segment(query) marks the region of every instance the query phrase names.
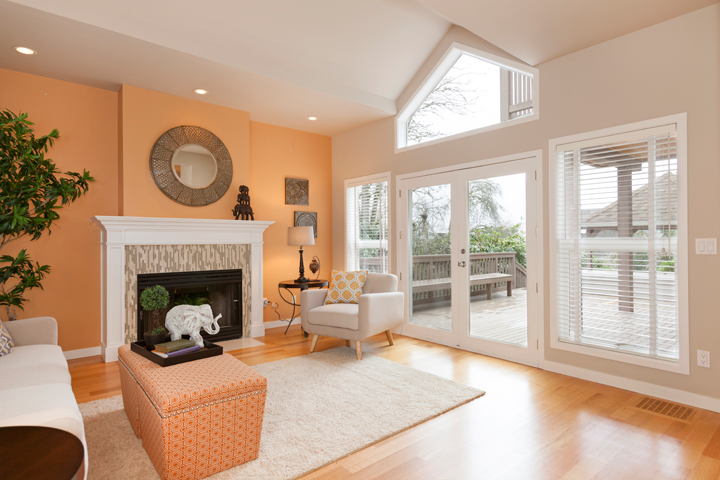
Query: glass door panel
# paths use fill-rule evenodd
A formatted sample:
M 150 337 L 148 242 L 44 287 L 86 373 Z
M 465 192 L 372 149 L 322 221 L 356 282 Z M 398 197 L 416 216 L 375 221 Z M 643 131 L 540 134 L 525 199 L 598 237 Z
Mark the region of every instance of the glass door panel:
M 526 235 L 526 173 L 467 181 L 468 203 L 468 232 L 469 259 L 467 266 L 469 293 L 469 321 L 467 334 L 471 337 L 525 347 L 528 345 Z
M 536 286 L 538 267 L 536 227 L 537 223 L 536 158 L 529 158 L 440 173 L 429 173 L 399 180 L 401 204 L 399 226 L 399 246 L 401 287 L 406 296 L 408 311 L 402 334 L 536 366 L 538 361 L 537 321 L 538 295 Z
M 452 331 L 452 315 L 451 238 L 450 225 L 452 196 L 451 197 L 451 184 L 425 186 L 408 189 L 410 219 L 408 243 L 409 247 L 411 272 L 409 312 L 409 320 L 411 324 L 447 332 Z

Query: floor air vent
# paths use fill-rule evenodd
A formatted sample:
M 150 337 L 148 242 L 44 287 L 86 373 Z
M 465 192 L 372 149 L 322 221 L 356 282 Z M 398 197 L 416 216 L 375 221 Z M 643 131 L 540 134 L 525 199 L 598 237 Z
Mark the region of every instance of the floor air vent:
M 656 399 L 648 397 L 644 397 L 636 406 L 637 408 L 679 420 L 687 420 L 694 411 L 694 409 L 689 407 L 666 401 Z

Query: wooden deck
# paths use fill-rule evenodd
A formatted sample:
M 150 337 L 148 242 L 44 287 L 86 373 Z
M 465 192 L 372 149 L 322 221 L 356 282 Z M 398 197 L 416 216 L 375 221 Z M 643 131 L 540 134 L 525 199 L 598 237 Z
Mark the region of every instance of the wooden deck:
M 527 289 L 513 289 L 513 295 L 509 296 L 502 292 L 494 292 L 491 301 L 484 296 L 474 296 L 471 300 L 470 336 L 517 345 L 527 346 Z M 452 322 L 450 301 L 439 302 L 414 306 L 411 323 L 446 331 L 450 331 Z
M 649 306 L 637 301 L 634 312 L 619 312 L 617 298 L 605 296 L 584 295 L 583 300 L 583 307 L 587 312 L 581 330 L 583 341 L 590 344 L 596 343 L 602 345 L 600 338 L 607 344 L 631 352 L 640 351 L 649 348 Z M 501 292 L 494 292 L 492 300 L 488 301 L 484 296 L 471 297 L 470 336 L 517 345 L 527 346 L 526 314 L 527 310 L 527 289 L 514 289 L 512 298 Z M 411 323 L 450 332 L 452 322 L 450 300 L 413 305 Z M 672 316 L 668 313 L 660 319 L 667 317 L 671 320 L 658 322 L 657 350 L 664 356 L 671 357 L 677 354 L 678 346 L 677 328 L 672 320 Z M 674 305 L 660 303 L 656 307 L 659 312 L 670 312 Z M 592 314 L 599 311 L 606 312 L 602 315 Z

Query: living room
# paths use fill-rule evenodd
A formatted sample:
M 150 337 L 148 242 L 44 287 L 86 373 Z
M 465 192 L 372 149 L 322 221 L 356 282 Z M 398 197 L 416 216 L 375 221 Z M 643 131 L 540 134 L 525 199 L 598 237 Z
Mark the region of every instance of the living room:
M 603 3 L 591 6 L 554 2 L 540 13 L 532 3 L 404 1 L 305 5 L 218 2 L 193 20 L 193 7 L 134 2 L 124 5 L 26 0 L 0 3 L 0 110 L 27 114 L 37 138 L 57 129 L 60 135 L 46 154 L 62 172 L 91 172 L 88 192 L 58 210 L 60 217 L 39 239 L 21 238 L 1 250 L 14 257 L 25 248 L 33 261 L 52 266 L 39 288 L 26 289 L 18 318 L 50 317 L 40 337 L 62 349 L 53 374 L 67 380 L 61 407 L 79 411 L 68 431 L 84 430 L 81 478 L 156 478 L 155 457 L 134 434 L 124 402 L 118 350 L 143 337 L 137 275 L 242 268 L 242 338 L 222 343 L 225 352 L 269 379 L 259 457 L 209 478 L 719 478 L 720 388 L 709 357 L 718 338 L 716 280 L 720 162 L 720 6 L 716 1 Z M 406 126 L 456 60 L 466 55 L 533 80 L 514 110 L 495 123 L 414 141 Z M 335 336 L 313 326 L 309 310 L 320 290 L 295 287 L 300 247 L 306 276 L 333 282 L 332 271 L 365 271 L 396 276 L 391 291 L 404 298 L 399 319 L 363 338 Z M 153 147 L 177 127 L 198 127 L 223 145 L 231 180 L 211 203 L 196 205 L 172 196 L 153 165 Z M 504 187 L 495 207 L 512 240 L 521 231 L 523 248 L 473 248 L 493 212 L 470 226 L 471 207 L 457 203 L 456 187 Z M 355 407 L 351 386 L 376 367 L 375 376 L 410 377 L 449 402 L 434 404 L 419 391 L 393 395 L 392 385 L 362 385 L 379 393 L 364 399 L 376 409 L 347 412 Z M 351 228 L 351 217 L 363 209 L 361 187 L 382 185 L 383 233 L 371 243 Z M 582 189 L 612 162 L 621 148 L 634 149 L 606 186 L 612 197 L 591 199 Z M 335 352 L 347 378 L 317 379 L 306 362 Z M 247 186 L 253 220 L 233 220 L 240 186 Z M 573 178 L 566 159 L 605 136 L 610 144 L 579 160 Z M 647 130 L 652 139 L 644 161 L 624 135 Z M 42 425 L 44 420 L 5 411 L 0 426 Z M 310 218 L 313 235 L 303 244 L 290 242 L 289 229 L 306 227 L 298 218 Z M 581 215 L 582 236 L 564 237 L 572 215 Z M 665 414 L 639 406 L 647 399 L 667 402 Z M 446 203 L 432 211 L 419 197 L 423 191 Z M 493 333 L 478 333 L 473 318 L 492 323 Z M 173 257 L 145 246 L 184 247 Z M 616 292 L 601 301 L 614 267 Z M 306 190 L 302 200 L 288 198 L 296 181 Z M 183 24 L 194 20 L 200 33 L 183 36 Z M 519 18 L 515 34 L 511 10 L 535 12 Z M 205 245 L 225 246 L 230 250 L 183 250 Z M 421 239 L 419 217 L 434 231 Z M 647 324 L 634 321 L 648 303 Z M 401 404 L 418 399 L 412 417 Z M 394 309 L 386 306 L 371 316 L 376 320 Z M 524 182 L 514 191 L 510 179 L 521 175 Z M 347 435 L 330 431 L 347 421 Z M 573 205 L 568 184 L 580 191 Z M 472 244 L 448 243 L 470 235 Z

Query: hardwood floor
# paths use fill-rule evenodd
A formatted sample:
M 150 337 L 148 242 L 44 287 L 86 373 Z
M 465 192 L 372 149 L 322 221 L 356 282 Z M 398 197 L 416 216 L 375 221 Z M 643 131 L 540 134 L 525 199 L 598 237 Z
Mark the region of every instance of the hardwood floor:
M 720 414 L 698 409 L 683 422 L 635 408 L 642 396 L 635 393 L 398 335 L 394 337 L 395 345 L 389 347 L 385 333 L 362 342 L 362 351 L 485 390 L 485 396 L 420 425 L 389 438 L 305 476 L 305 480 L 347 479 L 510 479 L 659 479 L 720 479 Z M 69 361 L 73 387 L 78 403 L 121 394 L 117 363 L 104 364 L 98 356 Z M 292 327 L 286 337 L 279 328 L 258 339 L 266 345 L 229 352 L 249 366 L 309 353 L 310 339 L 303 338 L 298 327 Z M 345 341 L 321 337 L 315 351 L 345 346 Z

